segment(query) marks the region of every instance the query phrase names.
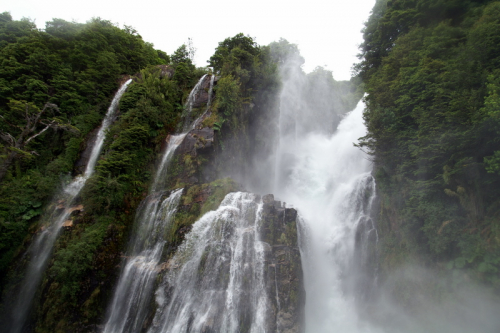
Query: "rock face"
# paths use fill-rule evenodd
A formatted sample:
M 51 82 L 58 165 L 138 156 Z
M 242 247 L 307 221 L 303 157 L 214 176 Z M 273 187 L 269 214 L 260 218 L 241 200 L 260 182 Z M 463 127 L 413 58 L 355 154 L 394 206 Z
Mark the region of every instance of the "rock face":
M 161 69 L 160 75 L 161 77 L 168 76 L 168 78 L 172 78 L 174 74 L 174 70 L 172 66 L 168 65 L 157 65 L 157 67 Z
M 198 92 L 195 97 L 195 101 L 193 104 L 193 108 L 197 108 L 202 107 L 207 105 L 209 97 L 209 90 L 210 86 L 211 76 L 207 75 L 203 81 Z
M 206 127 L 199 129 L 194 129 L 189 132 L 184 139 L 184 140 L 175 153 L 180 154 L 190 153 L 194 157 L 208 153 L 213 147 L 214 137 L 214 129 Z
M 272 194 L 262 196 L 263 206 L 261 232 L 261 238 L 267 245 L 266 259 L 269 291 L 273 297 L 275 321 L 268 325 L 271 332 L 298 333 L 304 331 L 304 319 L 305 291 L 303 285 L 303 274 L 297 236 L 297 210 L 290 208 L 284 208 L 280 201 L 275 201 Z
M 211 155 L 214 150 L 214 128 L 203 127 L 205 128 L 196 128 L 190 131 L 176 150 L 170 169 L 168 176 L 168 180 L 172 188 L 179 187 L 174 184 L 185 184 L 205 183 L 215 180 L 212 174 L 208 175 L 202 164 L 211 159 Z

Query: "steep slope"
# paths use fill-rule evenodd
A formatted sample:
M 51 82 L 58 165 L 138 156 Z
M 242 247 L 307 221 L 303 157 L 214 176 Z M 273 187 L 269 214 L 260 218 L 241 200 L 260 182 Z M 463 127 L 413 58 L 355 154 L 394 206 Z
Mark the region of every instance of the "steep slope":
M 487 285 L 497 296 L 500 291 L 500 266 L 499 191 L 500 179 L 498 159 L 499 143 L 499 88 L 500 60 L 498 49 L 500 38 L 500 3 L 496 1 L 398 1 L 379 0 L 365 28 L 359 74 L 364 80 L 367 93 L 364 118 L 369 132 L 359 145 L 373 156 L 379 196 L 378 226 L 380 237 L 381 276 L 385 282 L 399 270 L 400 282 L 391 281 L 391 293 L 401 304 L 410 309 L 423 302 L 407 296 L 420 293 L 434 299 L 446 298 L 450 291 L 455 292 L 470 285 L 471 281 Z M 417 277 L 428 274 L 416 271 L 401 273 L 410 263 L 436 270 L 433 279 L 427 280 Z

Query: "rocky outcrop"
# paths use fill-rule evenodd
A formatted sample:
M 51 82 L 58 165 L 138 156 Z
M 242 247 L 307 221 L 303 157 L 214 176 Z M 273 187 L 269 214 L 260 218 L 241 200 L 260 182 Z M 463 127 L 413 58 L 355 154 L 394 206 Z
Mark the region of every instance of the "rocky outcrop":
M 161 77 L 168 76 L 168 78 L 172 78 L 174 74 L 174 69 L 172 66 L 168 65 L 157 65 L 158 69 L 159 67 L 161 71 L 160 74 Z
M 197 93 L 195 97 L 195 100 L 193 104 L 193 108 L 199 108 L 207 105 L 209 99 L 209 95 L 211 76 L 207 75 L 201 84 L 200 88 Z
M 297 235 L 297 211 L 292 208 L 285 208 L 285 204 L 275 200 L 272 194 L 262 196 L 263 206 L 261 232 L 261 239 L 266 243 L 266 258 L 269 292 L 273 299 L 273 313 L 275 320 L 269 324 L 270 331 L 285 333 L 298 333 L 304 331 L 304 319 L 305 291 L 303 285 L 303 275 Z
M 215 132 L 213 128 L 205 127 L 201 128 L 196 128 L 187 133 L 184 139 L 176 151 L 167 176 L 171 188 L 181 187 L 182 184 L 206 183 L 215 180 L 214 174 L 209 172 L 210 169 L 205 168 L 206 164 L 211 162 L 214 149 Z M 209 116 L 208 112 L 205 116 Z

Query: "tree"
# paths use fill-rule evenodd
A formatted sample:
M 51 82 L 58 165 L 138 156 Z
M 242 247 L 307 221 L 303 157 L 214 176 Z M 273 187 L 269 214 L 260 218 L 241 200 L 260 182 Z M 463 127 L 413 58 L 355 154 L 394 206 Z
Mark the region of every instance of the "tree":
M 254 70 L 253 66 L 255 62 L 255 57 L 258 57 L 260 53 L 260 49 L 259 47 L 250 36 L 246 36 L 240 33 L 231 38 L 227 38 L 222 42 L 220 42 L 213 56 L 210 57 L 209 63 L 216 73 L 229 74 L 233 74 L 230 72 L 239 66 L 243 69 L 249 71 Z M 227 73 L 223 73 L 223 65 L 229 66 L 228 67 Z
M 188 48 L 185 43 L 183 44 L 175 51 L 171 57 L 172 62 L 175 66 L 182 62 L 190 64 L 192 64 L 192 62 L 190 58 L 190 54 Z
M 5 143 L 4 148 L 5 154 L 0 162 L 0 183 L 13 163 L 16 159 L 23 158 L 32 158 L 37 152 L 28 150 L 28 144 L 50 128 L 66 130 L 74 133 L 78 133 L 77 129 L 69 124 L 65 124 L 55 117 L 47 119 L 46 114 L 50 112 L 59 112 L 57 105 L 49 103 L 45 104 L 42 111 L 32 103 L 21 101 L 10 100 L 9 104 L 10 112 L 0 116 L 4 122 L 0 129 L 0 137 Z M 20 124 L 19 121 L 14 120 L 22 117 L 24 122 Z M 9 127 L 11 131 L 7 131 Z

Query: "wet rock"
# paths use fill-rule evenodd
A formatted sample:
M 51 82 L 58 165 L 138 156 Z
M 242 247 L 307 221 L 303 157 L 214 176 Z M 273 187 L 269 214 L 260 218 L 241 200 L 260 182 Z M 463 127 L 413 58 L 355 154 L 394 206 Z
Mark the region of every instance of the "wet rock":
M 214 149 L 214 130 L 211 128 L 195 128 L 189 132 L 175 152 L 173 164 L 176 164 L 177 168 L 176 173 L 170 172 L 168 177 L 172 180 L 173 186 L 176 182 L 187 184 L 193 184 L 199 182 L 199 181 L 204 182 L 207 180 L 208 176 L 203 173 L 202 162 L 210 159 Z
M 207 75 L 201 84 L 200 88 L 197 94 L 196 95 L 195 101 L 193 104 L 193 108 L 198 108 L 207 105 L 209 98 L 209 92 L 210 86 L 211 76 Z
M 195 129 L 190 133 L 196 140 L 194 148 L 196 149 L 196 154 L 202 154 L 207 153 L 210 151 L 208 149 L 213 147 L 214 139 L 214 130 L 210 128 L 203 128 L 201 129 Z
M 264 205 L 263 210 L 261 229 L 261 238 L 266 247 L 266 256 L 269 293 L 278 297 L 273 297 L 274 305 L 271 310 L 274 321 L 269 321 L 269 330 L 290 333 L 304 332 L 304 319 L 305 291 L 303 287 L 303 274 L 297 236 L 297 211 L 292 208 L 284 208 L 281 202 L 274 200 L 273 194 L 263 195 L 262 200 Z
M 72 227 L 73 225 L 73 220 L 67 220 L 63 223 L 63 227 Z
M 199 129 L 194 129 L 188 133 L 181 144 L 176 151 L 176 155 L 191 154 L 194 158 L 200 154 L 206 154 L 210 152 L 213 147 L 214 141 L 214 130 L 211 128 L 203 128 Z
M 82 210 L 83 212 L 84 206 L 80 204 L 80 205 L 75 206 L 68 208 L 68 213 L 72 214 L 70 215 L 75 215 L 80 213 Z
M 262 200 L 265 205 L 274 204 L 274 195 L 272 194 L 267 194 L 262 197 Z

